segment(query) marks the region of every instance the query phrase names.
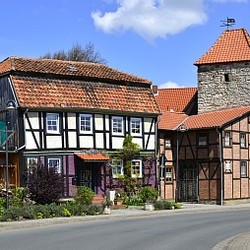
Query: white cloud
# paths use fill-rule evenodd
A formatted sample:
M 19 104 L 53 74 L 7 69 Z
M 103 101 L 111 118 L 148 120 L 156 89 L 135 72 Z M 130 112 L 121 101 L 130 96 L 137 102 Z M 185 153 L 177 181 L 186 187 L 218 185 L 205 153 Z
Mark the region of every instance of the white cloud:
M 171 81 L 167 81 L 169 82 L 166 82 L 162 84 L 161 84 L 157 87 L 162 88 L 183 88 L 187 86 L 181 85 L 180 85 L 177 83 Z
M 168 35 L 171 35 L 179 33 L 184 30 L 193 25 L 203 24 L 207 19 L 204 9 L 203 0 L 129 0 L 116 0 L 117 6 L 116 11 L 103 13 L 100 11 L 93 12 L 92 17 L 96 27 L 107 33 L 120 33 L 131 30 L 138 34 L 148 41 L 152 41 L 157 38 L 164 38 Z

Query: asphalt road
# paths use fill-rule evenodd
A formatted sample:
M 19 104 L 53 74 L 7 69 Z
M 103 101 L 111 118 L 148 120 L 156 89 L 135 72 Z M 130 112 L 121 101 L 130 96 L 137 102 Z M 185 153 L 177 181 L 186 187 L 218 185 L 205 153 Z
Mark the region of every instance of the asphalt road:
M 102 249 L 109 250 L 150 250 L 154 249 L 157 250 L 165 249 L 178 250 L 193 250 L 197 249 L 202 250 L 211 249 L 218 243 L 237 234 L 250 231 L 250 211 L 248 209 L 236 211 L 220 211 L 176 214 L 168 215 L 160 215 L 137 217 L 88 221 L 84 221 L 80 223 L 71 223 L 31 228 L 0 232 L 0 250 L 79 250 L 98 250 Z

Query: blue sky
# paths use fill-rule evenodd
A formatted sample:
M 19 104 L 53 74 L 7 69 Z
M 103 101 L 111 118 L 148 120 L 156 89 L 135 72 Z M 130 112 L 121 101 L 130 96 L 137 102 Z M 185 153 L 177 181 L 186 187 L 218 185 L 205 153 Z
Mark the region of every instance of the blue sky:
M 197 68 L 193 64 L 203 53 L 207 51 L 225 29 L 221 25 L 221 20 L 225 20 L 227 17 L 234 18 L 236 22 L 233 28 L 246 28 L 250 34 L 250 0 L 22 0 L 0 0 L 1 13 L 0 18 L 1 27 L 0 40 L 0 61 L 10 56 L 39 57 L 48 52 L 54 52 L 62 49 L 67 50 L 76 42 L 84 46 L 89 42 L 93 43 L 96 51 L 100 53 L 102 57 L 106 59 L 108 65 L 119 70 L 149 79 L 155 84 L 161 87 L 187 86 L 197 86 Z

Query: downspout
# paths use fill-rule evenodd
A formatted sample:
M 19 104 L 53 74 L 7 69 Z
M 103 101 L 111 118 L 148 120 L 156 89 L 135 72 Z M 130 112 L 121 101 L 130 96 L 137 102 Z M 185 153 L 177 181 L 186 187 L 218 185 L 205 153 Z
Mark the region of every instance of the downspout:
M 222 131 L 217 128 L 216 129 L 217 134 L 218 132 L 219 138 L 219 151 L 220 165 L 221 169 L 220 167 L 221 172 L 220 177 L 221 181 L 220 186 L 221 187 L 220 190 L 220 205 L 223 205 L 224 203 L 224 167 L 223 158 L 222 137 Z
M 157 155 L 158 151 L 158 124 L 160 120 L 159 115 L 156 119 L 155 128 L 155 174 L 156 172 L 155 177 L 156 179 L 155 184 L 155 188 L 161 193 L 159 178 L 157 159 L 158 159 Z

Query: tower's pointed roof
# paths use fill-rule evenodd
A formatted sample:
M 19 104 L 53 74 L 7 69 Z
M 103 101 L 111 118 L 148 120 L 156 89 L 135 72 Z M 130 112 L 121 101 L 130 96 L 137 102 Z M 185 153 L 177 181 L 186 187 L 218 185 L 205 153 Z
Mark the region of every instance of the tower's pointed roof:
M 222 34 L 208 51 L 197 60 L 194 64 L 197 65 L 205 64 L 222 63 L 233 62 L 246 61 L 250 61 L 250 37 L 248 33 L 245 29 L 235 29 L 233 30 L 225 30 Z

